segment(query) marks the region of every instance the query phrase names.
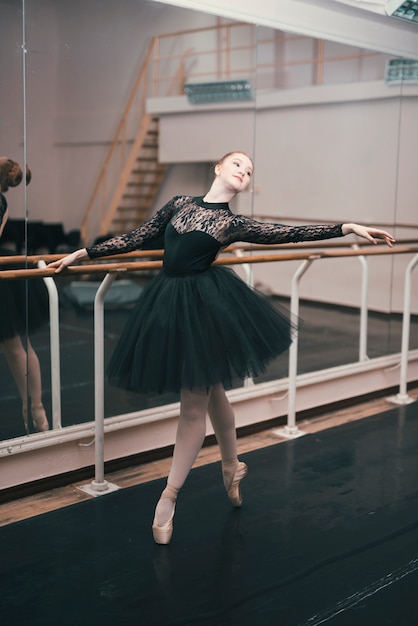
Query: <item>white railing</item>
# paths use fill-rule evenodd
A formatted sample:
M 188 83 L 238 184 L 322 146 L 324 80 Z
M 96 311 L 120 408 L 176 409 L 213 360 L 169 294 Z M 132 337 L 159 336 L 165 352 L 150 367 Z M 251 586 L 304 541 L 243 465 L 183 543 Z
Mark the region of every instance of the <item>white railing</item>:
M 49 297 L 50 333 L 50 349 L 51 371 L 51 391 L 52 413 L 52 425 L 54 429 L 58 429 L 62 427 L 61 418 L 61 385 L 60 362 L 60 344 L 59 321 L 59 294 L 54 280 L 51 276 L 42 278 L 47 288 Z M 45 261 L 41 260 L 38 263 L 38 267 L 43 268 L 47 267 Z
M 219 258 L 214 264 L 233 265 L 243 265 L 246 272 L 248 284 L 253 283 L 251 267 L 254 263 L 302 259 L 302 263 L 293 275 L 291 291 L 291 314 L 297 317 L 299 310 L 299 285 L 302 278 L 314 262 L 319 259 L 352 256 L 360 259 L 362 267 L 359 362 L 368 358 L 366 354 L 367 332 L 367 319 L 368 269 L 366 257 L 370 255 L 383 254 L 415 254 L 405 271 L 404 298 L 402 329 L 402 341 L 400 357 L 400 369 L 399 392 L 392 400 L 400 405 L 414 401 L 407 395 L 408 365 L 411 309 L 412 273 L 418 263 L 418 245 L 409 245 L 389 250 L 380 246 L 359 250 L 357 246 L 350 250 L 324 249 L 312 252 L 301 252 L 260 255 L 247 255 L 235 250 L 236 256 Z M 71 268 L 68 272 L 75 273 L 107 272 L 96 294 L 94 309 L 95 396 L 95 478 L 89 487 L 84 489 L 95 495 L 106 493 L 115 487 L 104 480 L 104 435 L 105 431 L 104 412 L 104 299 L 116 276 L 118 271 L 159 269 L 162 261 L 118 262 L 116 263 L 104 263 L 88 266 L 84 265 Z M 53 429 L 61 429 L 60 410 L 60 400 L 58 294 L 53 278 L 54 270 L 47 267 L 44 261 L 40 261 L 38 270 L 3 270 L 0 274 L 0 279 L 10 279 L 25 275 L 35 277 L 43 276 L 48 288 L 50 299 L 51 327 L 51 379 L 53 404 Z M 304 433 L 296 426 L 296 400 L 298 384 L 297 366 L 298 354 L 298 331 L 289 350 L 288 406 L 286 426 L 280 431 L 285 437 L 294 438 Z M 141 252 L 137 256 L 154 255 L 159 253 Z M 125 255 L 131 257 L 136 254 Z
M 95 450 L 96 466 L 96 476 L 90 487 L 91 491 L 102 493 L 113 487 L 104 480 L 104 404 L 103 400 L 104 386 L 103 336 L 104 326 L 104 298 L 116 275 L 116 273 L 106 275 L 96 295 L 94 312 L 95 320 L 95 372 L 96 406 L 95 410 L 96 428 L 96 446 Z M 294 438 L 304 434 L 296 425 L 297 364 L 298 352 L 298 330 L 289 351 L 289 381 L 287 425 L 280 431 L 285 437 Z M 403 319 L 403 334 L 401 362 L 405 364 L 401 369 L 400 391 L 406 387 L 409 344 L 409 333 L 410 315 L 411 279 L 412 271 L 418 261 L 418 254 L 407 267 L 405 283 L 405 303 Z M 315 259 L 319 259 L 323 256 L 319 253 L 305 259 L 293 276 L 291 294 L 291 315 L 297 319 L 299 311 L 299 285 L 300 281 Z M 363 270 L 362 289 L 360 348 L 359 360 L 362 360 L 365 343 L 364 334 L 367 330 L 367 307 L 368 268 L 364 255 L 360 255 Z M 246 265 L 247 282 L 251 284 L 253 279 L 252 273 L 248 268 L 251 263 L 256 262 L 254 258 L 244 258 L 242 254 L 238 253 L 236 258 Z M 399 402 L 405 403 L 411 401 L 405 392 L 399 391 L 398 398 Z
M 401 360 L 400 383 L 399 393 L 395 396 L 394 401 L 400 404 L 405 404 L 415 401 L 407 395 L 407 378 L 408 360 L 410 329 L 411 307 L 412 279 L 412 273 L 418 262 L 418 255 L 417 253 L 408 265 L 405 272 L 404 293 L 403 319 L 402 330 Z

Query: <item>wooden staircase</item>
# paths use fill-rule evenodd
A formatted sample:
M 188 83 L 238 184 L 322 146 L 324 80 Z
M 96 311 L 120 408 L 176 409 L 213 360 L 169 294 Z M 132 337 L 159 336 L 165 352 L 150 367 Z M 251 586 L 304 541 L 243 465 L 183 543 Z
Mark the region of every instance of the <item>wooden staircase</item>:
M 103 164 L 86 209 L 81 226 L 81 238 L 84 245 L 90 245 L 95 239 L 111 234 L 123 234 L 139 226 L 149 215 L 168 166 L 158 162 L 159 132 L 159 120 L 146 112 L 146 99 L 153 95 L 153 85 L 155 81 L 153 62 L 154 49 L 156 42 L 155 36 L 148 49 L 115 133 L 105 156 Z M 184 60 L 181 60 L 177 74 L 169 92 L 182 93 L 184 81 Z
M 142 224 L 148 217 L 165 175 L 167 165 L 158 162 L 159 132 L 159 118 L 152 118 L 148 128 L 131 172 L 109 228 L 110 232 L 115 235 L 126 233 Z

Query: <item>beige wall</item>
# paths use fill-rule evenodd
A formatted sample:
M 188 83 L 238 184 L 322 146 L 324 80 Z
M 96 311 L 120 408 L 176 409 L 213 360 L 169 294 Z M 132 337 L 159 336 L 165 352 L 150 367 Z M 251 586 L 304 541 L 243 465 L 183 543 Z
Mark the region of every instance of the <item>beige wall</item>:
M 253 212 L 270 220 L 283 223 L 318 222 L 333 223 L 352 221 L 390 228 L 394 223 L 418 225 L 415 183 L 413 172 L 418 136 L 418 88 L 410 87 L 402 97 L 396 88 L 386 87 L 379 82 L 371 84 L 296 90 L 291 94 L 277 93 L 275 106 L 271 94 L 257 101 L 256 128 L 254 150 L 256 165 L 253 194 L 247 195 L 235 209 L 243 213 Z M 170 105 L 165 101 L 162 118 L 161 157 L 162 161 L 183 163 L 216 160 L 221 153 L 237 148 L 248 151 L 254 136 L 250 130 L 254 112 L 245 104 L 239 109 L 218 105 L 218 111 L 193 108 L 182 97 L 171 100 L 172 114 L 168 112 Z M 312 300 L 329 301 L 352 306 L 359 304 L 361 291 L 361 269 L 359 260 L 317 261 L 301 284 L 301 296 Z M 405 267 L 412 257 L 405 255 L 394 260 L 375 258 L 369 261 L 370 283 L 370 308 L 381 311 L 402 310 Z M 255 265 L 254 270 L 257 283 L 275 293 L 289 295 L 292 276 L 297 267 L 296 263 L 282 263 L 278 269 L 277 265 Z M 398 227 L 395 234 L 399 238 L 416 237 L 416 229 Z M 413 310 L 418 311 L 418 294 L 413 296 Z M 149 105 L 158 109 L 159 103 L 155 101 Z M 172 183 L 167 192 L 167 197 L 173 189 Z

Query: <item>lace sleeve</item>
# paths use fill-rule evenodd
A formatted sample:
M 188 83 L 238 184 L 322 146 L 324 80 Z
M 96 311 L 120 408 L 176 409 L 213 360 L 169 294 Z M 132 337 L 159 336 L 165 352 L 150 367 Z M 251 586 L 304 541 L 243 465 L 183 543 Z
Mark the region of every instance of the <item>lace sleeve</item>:
M 228 230 L 227 235 L 230 243 L 239 241 L 252 243 L 265 244 L 274 244 L 293 243 L 305 241 L 310 241 L 321 240 L 343 236 L 342 229 L 342 224 L 290 226 L 280 224 L 259 222 L 243 216 L 236 216 Z
M 165 229 L 173 214 L 181 202 L 181 197 L 176 196 L 165 205 L 151 218 L 135 230 L 123 235 L 111 238 L 99 244 L 87 247 L 87 253 L 91 259 L 99 257 L 125 253 L 139 249 L 146 242 L 153 239 L 162 233 Z

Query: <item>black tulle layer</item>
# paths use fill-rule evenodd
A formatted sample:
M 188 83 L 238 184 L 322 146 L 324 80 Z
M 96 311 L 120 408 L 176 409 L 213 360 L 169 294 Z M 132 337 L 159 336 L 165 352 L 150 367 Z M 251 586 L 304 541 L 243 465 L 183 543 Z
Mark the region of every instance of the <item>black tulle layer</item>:
M 0 280 L 0 342 L 18 335 L 23 335 L 27 332 L 32 333 L 49 322 L 49 305 L 47 289 L 42 279 L 16 279 L 14 280 Z M 1 269 L 22 269 L 21 265 L 1 265 Z M 0 249 L 0 256 L 9 256 L 11 251 Z
M 108 377 L 111 383 L 126 389 L 142 392 L 178 392 L 183 388 L 208 387 L 221 382 L 228 389 L 235 380 L 257 375 L 263 372 L 269 362 L 287 349 L 291 343 L 293 326 L 288 315 L 279 311 L 262 295 L 251 289 L 229 268 L 212 266 L 209 270 L 199 274 L 180 277 L 168 277 L 162 272 L 148 284 L 142 292 L 112 356 L 107 371 Z

